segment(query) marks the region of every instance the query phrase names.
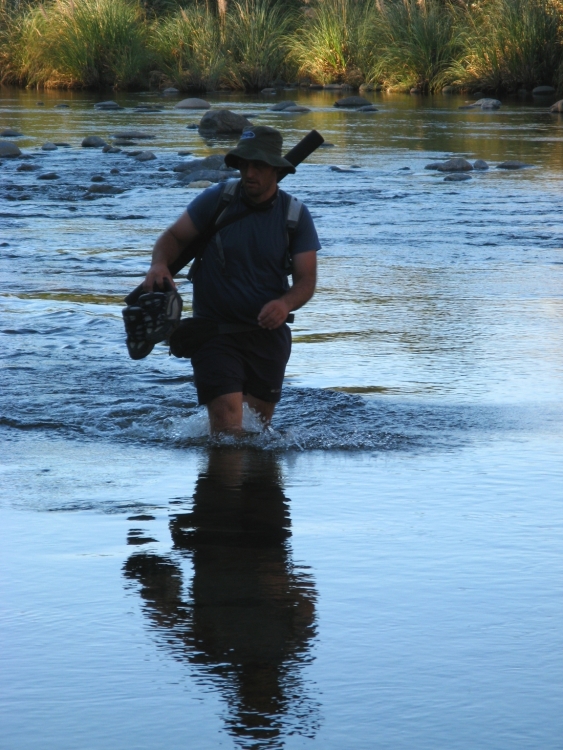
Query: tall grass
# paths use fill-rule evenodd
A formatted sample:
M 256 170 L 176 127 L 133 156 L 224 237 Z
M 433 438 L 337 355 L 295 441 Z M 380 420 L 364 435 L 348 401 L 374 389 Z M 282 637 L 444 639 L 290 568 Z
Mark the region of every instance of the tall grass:
M 267 0 L 246 0 L 231 2 L 224 22 L 225 45 L 228 51 L 230 84 L 237 88 L 260 89 L 282 75 L 287 67 L 288 35 L 293 23 L 293 14 L 285 9 L 281 2 L 273 4 Z
M 33 7 L 20 18 L 20 38 L 18 63 L 19 77 L 26 80 L 28 84 L 55 87 L 129 88 L 141 84 L 148 71 L 149 60 L 146 45 L 146 32 L 140 7 L 127 0 L 56 0 L 51 5 Z
M 466 12 L 464 20 L 466 28 L 463 53 L 452 67 L 450 76 L 460 83 L 493 91 L 512 90 L 522 87 L 529 89 L 542 84 L 559 86 L 563 71 L 563 9 L 561 3 L 554 0 L 489 0 L 472 12 Z
M 301 23 L 290 43 L 290 55 L 297 65 L 299 75 L 308 76 L 315 82 L 324 84 L 329 83 L 344 82 L 356 85 L 362 82 L 373 63 L 375 48 L 374 25 L 375 7 L 371 1 L 359 2 L 355 0 L 316 0 L 309 10 L 305 12 Z
M 449 3 L 438 0 L 380 0 L 380 10 L 375 21 L 379 46 L 379 54 L 369 73 L 370 81 L 382 83 L 386 88 L 404 90 L 412 87 L 432 91 L 442 86 L 447 80 L 449 71 L 461 52 L 462 42 L 456 11 Z
M 163 19 L 154 25 L 150 39 L 150 46 L 155 58 L 155 64 L 166 77 L 168 82 L 183 90 L 203 90 L 214 89 L 227 73 L 227 56 L 224 49 L 220 20 L 206 8 L 195 7 L 188 10 L 182 9 L 177 14 Z

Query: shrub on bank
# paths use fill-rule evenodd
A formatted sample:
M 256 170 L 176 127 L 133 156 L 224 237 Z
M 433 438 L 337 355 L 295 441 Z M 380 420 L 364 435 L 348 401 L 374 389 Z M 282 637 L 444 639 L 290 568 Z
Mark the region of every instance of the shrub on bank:
M 207 90 L 216 88 L 220 80 L 225 76 L 227 69 L 227 56 L 224 50 L 219 19 L 207 9 L 190 7 L 189 11 L 182 9 L 176 14 L 155 23 L 150 38 L 150 47 L 155 59 L 155 65 L 165 76 L 168 82 L 183 90 Z
M 423 91 L 434 91 L 448 82 L 448 72 L 462 51 L 461 36 L 455 10 L 449 3 L 438 0 L 381 0 L 379 12 L 374 19 L 379 46 L 377 57 L 369 73 L 370 82 L 379 82 L 387 89 L 406 90 L 415 87 Z
M 376 48 L 373 22 L 376 14 L 376 7 L 372 1 L 358 2 L 354 0 L 319 0 L 303 13 L 299 26 L 289 43 L 291 59 L 296 63 L 299 75 L 309 77 L 315 82 L 324 84 L 342 82 L 358 85 L 364 81 L 367 73 L 372 64 Z
M 466 11 L 464 18 L 465 35 L 463 52 L 452 67 L 450 77 L 461 84 L 496 91 L 522 88 L 531 89 L 537 85 L 552 85 L 558 88 L 562 82 L 563 64 L 563 6 L 558 0 L 488 0 L 471 11 Z
M 149 61 L 146 43 L 146 26 L 139 6 L 127 0 L 56 0 L 51 5 L 32 7 L 18 17 L 16 23 L 18 43 L 11 56 L 14 77 L 29 84 L 53 87 L 129 88 L 142 84 L 148 71 Z

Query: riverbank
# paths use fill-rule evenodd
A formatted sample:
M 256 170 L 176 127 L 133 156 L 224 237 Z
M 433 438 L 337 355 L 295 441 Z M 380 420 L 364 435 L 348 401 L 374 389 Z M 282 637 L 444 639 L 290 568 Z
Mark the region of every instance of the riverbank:
M 472 5 L 443 3 L 439 0 L 387 0 L 378 4 L 367 0 L 316 0 L 308 5 L 272 3 L 265 0 L 227 3 L 225 14 L 218 14 L 207 5 L 166 6 L 168 13 L 159 17 L 134 0 L 54 0 L 45 4 L 19 5 L 3 0 L 0 6 L 0 82 L 34 87 L 132 90 L 147 88 L 161 90 L 173 86 L 182 91 L 251 90 L 292 83 L 304 86 L 341 85 L 417 93 L 447 91 L 521 92 L 524 96 L 540 85 L 563 91 L 563 6 L 560 0 L 486 0 Z

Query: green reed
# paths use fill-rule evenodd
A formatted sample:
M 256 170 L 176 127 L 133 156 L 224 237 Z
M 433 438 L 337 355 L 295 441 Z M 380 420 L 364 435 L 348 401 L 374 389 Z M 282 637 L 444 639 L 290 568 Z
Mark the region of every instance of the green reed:
M 225 46 L 228 54 L 228 77 L 227 84 L 235 88 L 260 89 L 286 73 L 288 66 L 288 36 L 294 21 L 292 12 L 287 12 L 281 3 L 272 3 L 267 0 L 245 0 L 231 3 L 224 21 Z
M 488 0 L 464 15 L 465 33 L 463 53 L 451 68 L 450 77 L 460 84 L 492 91 L 530 89 L 537 85 L 561 86 L 563 70 L 563 9 L 561 3 L 554 0 Z
M 218 17 L 205 8 L 198 7 L 181 10 L 173 16 L 163 18 L 153 26 L 149 44 L 158 70 L 164 74 L 166 83 L 174 85 L 183 90 L 207 90 L 215 88 L 227 73 L 227 55 L 223 46 L 221 25 Z
M 423 91 L 433 91 L 441 87 L 447 80 L 447 72 L 461 52 L 461 35 L 454 8 L 447 2 L 436 0 L 381 0 L 378 13 L 375 19 L 376 35 L 379 45 L 377 57 L 369 73 L 369 81 L 381 83 L 385 88 L 392 90 L 406 90 L 415 87 Z
M 28 84 L 55 87 L 129 88 L 141 84 L 148 70 L 149 61 L 146 44 L 146 29 L 139 6 L 124 0 L 56 0 L 51 5 L 31 7 L 21 18 L 21 27 L 19 61 L 19 74 Z
M 291 59 L 297 64 L 299 76 L 307 76 L 317 83 L 327 83 L 344 82 L 356 85 L 362 82 L 371 66 L 375 50 L 374 25 L 375 7 L 370 0 L 363 2 L 356 0 L 318 0 L 302 13 L 299 25 L 289 44 Z

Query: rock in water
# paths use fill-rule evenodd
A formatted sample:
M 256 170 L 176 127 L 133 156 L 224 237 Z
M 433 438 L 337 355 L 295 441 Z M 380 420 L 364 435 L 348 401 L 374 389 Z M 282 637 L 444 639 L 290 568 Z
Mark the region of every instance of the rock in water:
M 465 173 L 454 173 L 456 174 L 451 174 L 445 177 L 444 181 L 454 182 L 452 181 L 465 181 L 470 180 L 473 178 L 471 176 Z
M 144 162 L 156 159 L 156 157 L 154 153 L 150 151 L 141 151 L 140 153 L 134 156 L 135 161 Z
M 69 108 L 69 105 L 65 103 L 59 103 L 61 104 L 56 104 L 54 108 Z
M 222 135 L 240 135 L 246 127 L 252 127 L 252 123 L 245 117 L 226 109 L 209 110 L 202 118 L 199 124 L 199 130 L 200 134 L 205 136 Z
M 28 172 L 35 171 L 40 168 L 39 165 L 32 164 L 24 162 L 18 166 L 16 171 L 23 172 Z
M 93 175 L 91 178 L 91 182 L 96 183 L 98 183 L 105 182 L 105 178 L 101 175 Z
M 457 157 L 448 160 L 444 162 L 438 163 L 438 166 L 436 167 L 437 171 L 446 172 L 462 172 L 469 171 L 473 170 L 473 166 L 465 158 L 461 157 Z
M 370 105 L 363 106 L 358 108 L 357 109 L 358 112 L 374 112 L 378 111 L 376 107 L 375 106 L 370 104 Z
M 6 129 L 1 132 L 0 133 L 0 137 L 9 138 L 20 137 L 24 134 L 16 130 L 12 129 Z
M 205 100 L 198 98 L 189 98 L 181 101 L 176 104 L 174 108 L 181 109 L 211 109 L 211 104 Z
M 290 107 L 297 106 L 295 101 L 289 100 L 278 102 L 268 109 L 271 111 L 282 111 Z
M 180 93 L 178 89 L 173 87 L 168 87 L 162 91 L 162 94 L 168 96 L 175 95 L 179 93 Z
M 479 108 L 483 110 L 496 110 L 501 107 L 501 103 L 499 100 L 490 98 L 482 98 L 475 102 L 460 106 L 459 109 L 472 109 Z
M 285 113 L 307 113 L 311 111 L 311 110 L 307 108 L 300 105 L 294 105 L 281 110 Z
M 563 113 L 563 99 L 557 102 L 550 107 L 550 112 L 555 113 Z
M 57 150 L 57 145 L 51 142 L 47 142 L 40 147 L 44 151 L 52 151 Z
M 124 189 L 109 185 L 105 184 L 93 184 L 89 186 L 89 187 L 87 192 L 91 194 L 110 195 L 122 194 L 124 192 Z
M 108 144 L 101 138 L 97 136 L 87 136 L 82 141 L 82 147 L 91 148 L 102 148 Z
M 507 160 L 497 165 L 497 169 L 514 170 L 522 169 L 531 167 L 532 165 L 516 160 Z
M 224 170 L 201 169 L 184 175 L 180 175 L 180 179 L 182 183 L 187 184 L 200 181 L 208 181 L 212 183 L 220 182 L 228 179 L 234 176 L 238 176 L 239 172 L 232 172 Z
M 124 109 L 114 101 L 105 101 L 94 104 L 94 108 L 100 110 L 119 110 Z
M 489 166 L 487 162 L 483 160 L 479 159 L 473 163 L 473 168 L 476 170 L 480 170 L 484 171 L 489 169 Z
M 271 87 L 267 87 L 267 88 L 262 89 L 260 93 L 264 95 L 275 95 L 277 92 L 275 88 Z
M 183 162 L 173 167 L 173 172 L 189 173 L 197 171 L 197 170 L 206 169 L 218 170 L 225 166 L 224 157 L 223 155 L 219 154 L 200 159 L 193 159 L 187 162 Z
M 536 86 L 532 91 L 532 95 L 537 96 L 552 96 L 556 91 L 554 87 L 550 86 Z
M 59 175 L 57 173 L 53 172 L 48 172 L 50 173 L 45 173 L 41 175 L 39 175 L 37 179 L 42 180 L 52 180 L 59 179 Z
M 134 130 L 127 130 L 123 131 L 120 131 L 112 135 L 112 139 L 125 139 L 144 140 L 154 139 L 157 137 L 155 135 L 146 133 L 146 132 Z
M 10 141 L 0 141 L 0 157 L 17 157 L 21 156 L 21 151 L 17 145 Z
M 371 103 L 366 98 L 359 96 L 348 96 L 350 97 L 345 97 L 334 102 L 334 107 L 351 108 L 358 108 L 370 105 Z

